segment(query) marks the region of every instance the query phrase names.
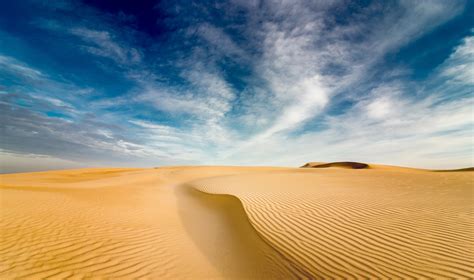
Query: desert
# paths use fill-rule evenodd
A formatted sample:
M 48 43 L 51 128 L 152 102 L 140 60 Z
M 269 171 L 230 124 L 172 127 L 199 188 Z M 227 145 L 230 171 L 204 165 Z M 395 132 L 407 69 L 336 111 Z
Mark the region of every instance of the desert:
M 462 0 L 349 0 L 23 0 L 0 2 L 0 280 L 33 279 L 271 280 L 314 279 L 474 279 L 474 0 Z
M 206 166 L 186 166 L 151 168 L 97 168 L 10 174 L 0 175 L 0 216 L 1 230 L 0 255 L 1 259 L 0 278 L 5 279 L 80 279 L 84 278 L 131 279 L 143 278 L 162 279 L 426 279 L 471 279 L 474 275 L 473 173 L 469 171 L 444 172 L 370 164 L 359 170 L 349 163 L 327 164 L 323 167 L 311 168 Z

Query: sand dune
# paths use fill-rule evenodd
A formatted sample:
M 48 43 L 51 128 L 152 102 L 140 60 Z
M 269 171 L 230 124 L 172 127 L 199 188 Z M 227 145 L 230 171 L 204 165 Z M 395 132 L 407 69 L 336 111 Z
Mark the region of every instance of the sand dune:
M 246 172 L 244 168 L 184 168 L 138 169 L 92 169 L 1 175 L 0 264 L 0 279 L 27 278 L 33 279 L 74 277 L 125 278 L 186 279 L 214 279 L 219 278 L 252 279 L 273 278 L 285 280 L 294 276 L 293 268 L 281 265 L 284 261 L 278 253 L 261 240 L 250 225 L 237 200 L 203 194 L 194 190 L 178 187 L 180 183 L 195 178 Z
M 354 169 L 362 169 L 369 168 L 369 165 L 365 163 L 355 162 L 338 162 L 326 163 L 314 162 L 310 162 L 300 167 L 305 168 L 319 168 L 336 167 Z
M 413 169 L 370 165 L 370 169 L 324 168 L 214 167 L 176 167 L 149 169 L 87 169 L 0 175 L 0 279 L 26 278 L 35 279 L 69 277 L 183 279 L 299 279 L 364 278 L 474 278 L 473 172 L 433 172 Z
M 241 200 L 252 224 L 263 237 L 277 250 L 281 252 L 296 265 L 314 278 L 326 279 L 333 278 L 442 278 L 473 279 L 474 267 L 473 184 L 471 173 L 439 173 L 390 167 L 380 167 L 367 170 L 332 169 L 291 171 L 231 176 L 200 180 L 193 183 L 194 187 L 204 192 L 233 195 Z

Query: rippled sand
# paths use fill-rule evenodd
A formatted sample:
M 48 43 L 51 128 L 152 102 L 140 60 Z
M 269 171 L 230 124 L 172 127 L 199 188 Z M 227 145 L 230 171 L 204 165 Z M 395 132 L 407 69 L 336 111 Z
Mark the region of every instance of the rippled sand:
M 341 168 L 337 165 L 324 168 L 220 167 L 178 167 L 147 169 L 88 169 L 0 175 L 0 278 L 80 278 L 87 277 L 110 278 L 200 279 L 391 278 L 474 278 L 474 177 L 472 172 L 436 172 L 385 166 L 372 166 L 362 169 Z

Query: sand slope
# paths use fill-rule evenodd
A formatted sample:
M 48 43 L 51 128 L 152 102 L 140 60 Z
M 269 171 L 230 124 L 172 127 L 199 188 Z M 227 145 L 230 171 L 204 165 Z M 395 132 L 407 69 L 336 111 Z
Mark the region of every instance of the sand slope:
M 125 169 L 89 169 L 4 175 L 0 176 L 0 279 L 24 278 L 35 279 L 71 277 L 75 278 L 90 277 L 107 278 L 206 279 L 226 278 L 245 279 L 271 278 L 286 279 L 293 277 L 292 267 L 282 265 L 281 257 L 258 237 L 246 218 L 238 201 L 203 194 L 194 190 L 178 188 L 180 182 L 205 176 L 232 174 L 240 172 L 235 168 L 166 168 L 137 170 Z
M 315 278 L 325 279 L 336 278 L 401 278 L 405 279 L 424 278 L 439 279 L 443 278 L 470 279 L 474 277 L 473 177 L 471 172 L 460 172 L 440 173 L 401 168 L 379 166 L 364 170 L 337 169 L 293 170 L 223 177 L 195 181 L 192 185 L 203 192 L 233 195 L 241 200 L 253 226 L 268 242 L 300 268 Z
M 411 169 L 370 165 L 371 169 L 318 168 L 314 169 L 251 167 L 175 167 L 151 169 L 88 169 L 0 175 L 0 279 L 27 278 L 32 279 L 55 278 L 114 278 L 193 279 L 242 279 L 419 278 L 474 278 L 473 172 L 433 172 Z

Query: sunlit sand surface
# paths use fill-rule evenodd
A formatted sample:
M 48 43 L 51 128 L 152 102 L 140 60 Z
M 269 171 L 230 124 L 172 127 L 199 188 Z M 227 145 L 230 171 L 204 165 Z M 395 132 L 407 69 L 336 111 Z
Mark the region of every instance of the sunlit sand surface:
M 316 168 L 228 167 L 175 167 L 148 169 L 86 169 L 0 175 L 0 279 L 86 278 L 219 279 L 324 279 L 384 278 L 474 279 L 474 177 L 472 171 L 436 172 L 405 168 L 371 165 L 366 168 L 354 169 L 350 166 L 339 163 Z

